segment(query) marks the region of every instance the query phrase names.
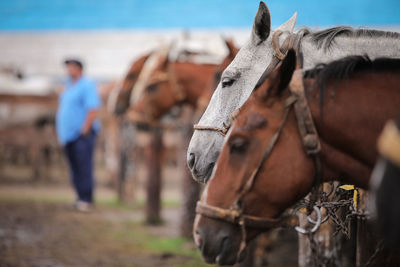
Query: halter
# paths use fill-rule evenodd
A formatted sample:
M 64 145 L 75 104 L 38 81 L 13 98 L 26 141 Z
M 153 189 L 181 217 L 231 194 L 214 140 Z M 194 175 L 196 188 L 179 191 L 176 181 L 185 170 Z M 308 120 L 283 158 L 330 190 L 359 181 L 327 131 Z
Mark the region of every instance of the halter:
M 279 45 L 279 38 L 284 32 L 280 30 L 276 30 L 272 36 L 273 56 L 271 61 L 263 74 L 268 74 L 272 72 L 276 67 L 285 57 L 288 50 L 292 48 L 299 52 L 300 41 L 303 35 L 290 33 L 289 32 L 289 36 L 283 42 L 282 46 Z M 232 115 L 228 124 L 223 123 L 223 127 L 210 126 L 206 126 L 195 124 L 193 127 L 194 130 L 209 131 L 215 131 L 225 137 L 230 128 L 234 119 Z
M 220 220 L 240 226 L 242 234 L 242 239 L 237 256 L 239 258 L 246 246 L 246 227 L 263 230 L 267 230 L 273 227 L 282 226 L 292 226 L 294 218 L 293 214 L 284 214 L 277 218 L 267 218 L 248 215 L 244 214 L 243 200 L 245 196 L 252 188 L 259 172 L 262 166 L 271 154 L 280 137 L 287 120 L 292 107 L 294 107 L 298 128 L 306 154 L 313 158 L 315 171 L 314 180 L 314 188 L 319 188 L 317 187 L 321 182 L 321 167 L 319 154 L 321 149 L 317 131 L 315 127 L 304 91 L 303 78 L 303 73 L 300 68 L 294 72 L 289 86 L 291 95 L 285 100 L 285 112 L 281 124 L 269 142 L 263 154 L 256 167 L 252 172 L 250 177 L 240 193 L 229 209 L 225 209 L 209 205 L 205 203 L 198 202 L 196 208 L 196 213 L 210 218 Z

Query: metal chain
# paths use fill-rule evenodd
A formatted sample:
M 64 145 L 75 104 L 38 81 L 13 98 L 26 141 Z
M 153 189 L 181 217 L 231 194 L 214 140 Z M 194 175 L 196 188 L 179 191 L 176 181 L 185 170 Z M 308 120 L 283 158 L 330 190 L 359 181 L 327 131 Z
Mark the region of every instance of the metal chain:
M 355 217 L 360 218 L 365 218 L 368 214 L 357 209 L 350 191 L 345 191 L 339 188 L 339 186 L 336 187 L 331 183 L 332 190 L 327 193 L 321 190 L 317 199 L 317 201 L 304 200 L 299 203 L 299 205 L 307 206 L 309 211 L 310 206 L 316 205 L 319 209 L 324 208 L 326 211 L 326 215 L 335 226 L 335 230 L 332 236 L 337 236 L 337 234 L 341 233 L 345 235 L 347 239 L 350 239 L 351 232 L 350 231 L 350 225 L 351 219 Z M 318 244 L 314 238 L 314 233 L 309 233 L 308 237 L 310 245 L 312 261 L 313 266 L 319 267 L 330 266 L 335 262 L 335 258 L 327 258 L 321 255 Z M 381 249 L 381 245 L 378 245 L 375 252 L 370 258 L 364 266 L 367 267 L 371 265 L 375 259 L 378 253 Z M 340 208 L 346 208 L 345 211 L 344 219 L 340 218 L 337 213 Z

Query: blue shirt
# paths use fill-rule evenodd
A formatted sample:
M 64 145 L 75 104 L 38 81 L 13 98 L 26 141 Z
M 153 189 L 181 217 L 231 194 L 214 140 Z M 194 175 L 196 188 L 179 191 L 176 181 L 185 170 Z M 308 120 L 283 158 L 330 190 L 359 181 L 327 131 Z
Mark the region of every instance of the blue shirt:
M 66 82 L 64 90 L 59 98 L 59 105 L 56 118 L 56 128 L 59 142 L 63 145 L 67 143 L 75 140 L 80 136 L 82 128 L 86 120 L 89 111 L 95 109 L 99 109 L 101 105 L 101 101 L 94 82 L 82 76 L 79 80 L 75 82 L 70 79 Z M 100 122 L 97 118 L 93 123 L 93 130 L 96 132 L 100 130 Z

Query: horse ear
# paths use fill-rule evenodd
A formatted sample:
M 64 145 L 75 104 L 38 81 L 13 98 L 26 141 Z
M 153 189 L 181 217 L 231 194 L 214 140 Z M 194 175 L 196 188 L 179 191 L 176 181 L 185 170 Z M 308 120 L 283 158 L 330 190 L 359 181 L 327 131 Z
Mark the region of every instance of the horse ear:
M 287 54 L 286 56 L 280 65 L 276 70 L 278 73 L 278 79 L 276 83 L 273 83 L 273 90 L 276 91 L 272 93 L 275 95 L 280 96 L 285 89 L 286 89 L 290 82 L 294 71 L 296 67 L 296 54 L 294 50 L 290 49 Z
M 296 66 L 296 52 L 292 49 L 288 51 L 288 52 L 284 60 L 266 77 L 264 81 L 259 81 L 260 85 L 258 90 L 256 87 L 256 91 L 258 98 L 262 101 L 267 101 L 270 96 L 280 96 L 289 84 Z
M 271 29 L 271 19 L 269 10 L 265 3 L 261 1 L 259 5 L 259 8 L 254 20 L 252 31 L 252 36 L 251 38 L 254 44 L 257 45 L 266 40 L 268 37 L 270 33 Z
M 233 55 L 237 55 L 236 54 L 238 50 L 235 46 L 232 39 L 225 39 L 224 37 L 224 40 L 225 44 L 228 49 L 229 53 L 227 54 L 231 56 Z
M 295 12 L 292 17 L 280 26 L 279 26 L 277 30 L 293 32 L 297 21 L 297 12 Z

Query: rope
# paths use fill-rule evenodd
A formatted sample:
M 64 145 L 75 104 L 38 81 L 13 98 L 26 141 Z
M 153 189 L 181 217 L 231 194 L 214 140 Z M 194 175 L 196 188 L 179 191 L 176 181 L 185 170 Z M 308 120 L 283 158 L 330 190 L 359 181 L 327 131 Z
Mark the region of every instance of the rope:
M 228 133 L 229 128 L 222 128 L 210 126 L 203 126 L 196 124 L 193 127 L 194 130 L 211 131 L 215 131 L 219 133 L 223 136 L 226 136 L 227 131 Z

